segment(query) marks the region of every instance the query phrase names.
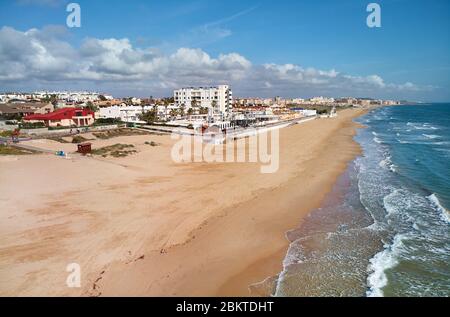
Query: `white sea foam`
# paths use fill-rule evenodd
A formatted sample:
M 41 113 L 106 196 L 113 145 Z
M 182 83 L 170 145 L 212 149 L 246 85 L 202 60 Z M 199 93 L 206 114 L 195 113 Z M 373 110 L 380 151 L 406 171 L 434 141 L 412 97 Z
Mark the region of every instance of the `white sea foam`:
M 422 134 L 423 136 L 427 138 L 432 139 L 440 138 L 440 136 L 438 135 L 432 135 L 426 134 Z
M 384 246 L 384 250 L 376 254 L 370 261 L 368 268 L 369 275 L 367 281 L 369 288 L 366 294 L 369 297 L 380 297 L 384 296 L 383 288 L 388 285 L 388 278 L 386 274 L 386 271 L 395 267 L 398 263 L 398 256 L 401 252 L 403 245 L 403 240 L 408 236 L 401 234 L 397 234 L 394 238 L 393 244 Z
M 403 208 L 407 208 L 408 201 L 402 199 L 406 196 L 404 190 L 400 189 L 396 189 L 388 195 L 383 198 L 383 204 L 388 216 L 391 215 L 396 214 Z
M 441 219 L 446 222 L 449 223 L 450 223 L 450 216 L 449 211 L 444 208 L 441 204 L 438 198 L 435 194 L 433 194 L 427 197 L 433 205 L 441 214 Z
M 396 172 L 396 166 L 393 164 L 390 156 L 387 156 L 386 158 L 381 161 L 380 160 L 379 166 L 386 169 L 390 170 L 392 172 Z
M 425 126 L 421 125 L 423 126 L 413 126 L 414 129 L 419 130 L 435 130 L 439 129 L 435 127 Z
M 381 144 L 382 142 L 378 137 L 374 137 L 373 139 L 376 143 Z
M 438 128 L 430 125 L 429 124 L 425 124 L 415 123 L 408 122 L 407 125 L 408 126 L 412 127 L 417 130 L 438 130 Z

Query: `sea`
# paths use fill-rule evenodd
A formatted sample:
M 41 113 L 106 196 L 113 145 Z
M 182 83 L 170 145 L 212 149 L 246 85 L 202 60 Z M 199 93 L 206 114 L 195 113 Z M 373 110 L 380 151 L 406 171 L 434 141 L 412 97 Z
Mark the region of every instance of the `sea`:
M 355 120 L 366 127 L 358 130 L 355 140 L 362 146 L 363 154 L 350 163 L 346 171 L 338 180 L 320 208 L 314 211 L 294 229 L 285 234 L 291 243 L 283 264 L 283 269 L 276 284 L 275 296 L 347 296 L 366 297 L 450 296 L 450 104 L 433 104 L 406 105 L 378 108 Z

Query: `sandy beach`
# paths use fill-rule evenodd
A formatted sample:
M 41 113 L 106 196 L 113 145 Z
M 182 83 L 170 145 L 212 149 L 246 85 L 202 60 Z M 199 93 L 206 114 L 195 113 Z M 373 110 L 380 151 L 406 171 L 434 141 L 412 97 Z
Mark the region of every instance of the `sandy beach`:
M 276 174 L 260 174 L 260 163 L 198 163 L 176 164 L 171 159 L 170 152 L 175 141 L 168 135 L 148 135 L 122 136 L 105 140 L 92 140 L 93 149 L 120 143 L 134 145 L 138 153 L 122 158 L 84 157 L 69 154 L 69 159 L 49 154 L 0 157 L 0 295 L 7 296 L 239 296 L 266 294 L 257 287 L 251 295 L 248 286 L 277 275 L 281 270 L 288 243 L 285 232 L 298 225 L 311 210 L 318 207 L 350 160 L 360 153 L 360 147 L 352 140 L 358 125 L 351 120 L 364 112 L 360 108 L 340 111 L 337 118 L 315 120 L 280 130 L 280 168 Z M 75 145 L 46 140 L 32 140 L 24 144 L 51 150 L 75 151 Z M 79 263 L 81 268 L 81 288 L 67 288 L 68 263 Z M 149 141 L 157 142 L 159 146 L 148 146 Z

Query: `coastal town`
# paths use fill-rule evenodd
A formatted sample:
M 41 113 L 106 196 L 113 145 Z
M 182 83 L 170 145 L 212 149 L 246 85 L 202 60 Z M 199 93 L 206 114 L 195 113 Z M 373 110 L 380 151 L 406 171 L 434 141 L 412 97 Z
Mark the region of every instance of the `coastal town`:
M 290 122 L 294 123 L 309 118 L 331 118 L 337 115 L 339 110 L 350 108 L 364 108 L 376 106 L 398 105 L 399 101 L 349 97 L 345 98 L 313 97 L 308 99 L 298 98 L 234 98 L 231 87 L 227 85 L 220 85 L 213 87 L 191 87 L 174 90 L 173 96 L 164 98 L 139 98 L 135 97 L 115 98 L 111 95 L 94 92 L 46 91 L 39 91 L 32 93 L 0 93 L 0 123 L 1 137 L 0 142 L 4 145 L 17 145 L 21 139 L 36 138 L 45 138 L 51 136 L 69 136 L 83 132 L 124 128 L 137 128 L 169 133 L 176 131 L 193 134 L 201 134 L 208 129 L 215 129 L 221 131 L 253 128 L 282 125 Z

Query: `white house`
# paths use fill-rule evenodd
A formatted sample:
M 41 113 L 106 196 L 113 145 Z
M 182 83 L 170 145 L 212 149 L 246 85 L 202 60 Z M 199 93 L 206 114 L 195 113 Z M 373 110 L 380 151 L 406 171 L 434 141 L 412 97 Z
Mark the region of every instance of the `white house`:
M 154 106 L 137 106 L 133 105 L 129 106 L 119 106 L 115 105 L 117 106 L 103 107 L 99 109 L 99 117 L 104 119 L 108 118 L 119 119 L 124 122 L 137 123 L 141 122 L 140 118 L 139 118 L 142 113 L 152 110 Z

